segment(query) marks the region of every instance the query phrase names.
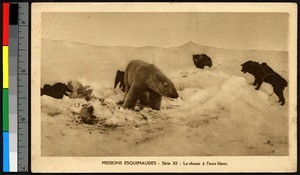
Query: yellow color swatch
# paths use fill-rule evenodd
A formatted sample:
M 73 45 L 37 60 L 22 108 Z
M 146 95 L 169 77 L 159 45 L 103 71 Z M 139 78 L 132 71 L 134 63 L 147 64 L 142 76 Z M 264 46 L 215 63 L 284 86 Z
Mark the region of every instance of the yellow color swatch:
M 9 53 L 8 46 L 3 46 L 3 88 L 8 88 L 9 86 L 9 56 L 8 58 Z

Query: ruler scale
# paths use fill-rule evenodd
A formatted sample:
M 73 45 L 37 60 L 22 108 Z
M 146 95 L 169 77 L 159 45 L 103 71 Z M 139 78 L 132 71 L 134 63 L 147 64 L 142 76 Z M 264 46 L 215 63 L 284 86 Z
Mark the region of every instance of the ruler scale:
M 28 47 L 29 49 L 28 40 L 28 31 L 29 27 L 28 14 L 28 10 L 29 8 L 28 3 L 19 3 L 18 16 L 18 61 L 17 65 L 18 71 L 18 81 L 17 86 L 18 96 L 17 100 L 18 102 L 17 106 L 18 112 L 18 172 L 28 172 L 29 148 L 28 138 L 29 139 L 28 133 L 29 127 L 28 123 L 29 111 L 28 105 L 29 101 L 28 85 L 29 79 L 29 72 Z

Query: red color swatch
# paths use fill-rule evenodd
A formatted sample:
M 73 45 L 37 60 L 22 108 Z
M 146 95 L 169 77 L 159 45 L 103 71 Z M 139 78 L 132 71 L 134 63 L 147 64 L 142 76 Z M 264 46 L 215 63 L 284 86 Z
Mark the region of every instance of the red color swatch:
M 9 34 L 9 3 L 3 3 L 3 46 L 8 46 Z

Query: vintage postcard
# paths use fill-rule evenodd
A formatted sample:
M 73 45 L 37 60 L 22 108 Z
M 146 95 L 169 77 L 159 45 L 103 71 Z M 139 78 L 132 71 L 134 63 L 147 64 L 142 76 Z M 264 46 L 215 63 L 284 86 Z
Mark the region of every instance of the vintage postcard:
M 53 3 L 32 3 L 31 38 L 31 55 L 32 135 L 32 172 L 295 172 L 297 167 L 297 136 L 296 131 L 297 113 L 297 5 L 292 3 Z

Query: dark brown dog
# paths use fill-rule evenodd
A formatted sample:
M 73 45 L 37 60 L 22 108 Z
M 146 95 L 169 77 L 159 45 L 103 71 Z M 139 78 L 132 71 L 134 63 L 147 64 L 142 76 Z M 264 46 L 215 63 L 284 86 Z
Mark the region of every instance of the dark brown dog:
M 62 99 L 64 95 L 67 96 L 68 96 L 70 95 L 66 92 L 72 92 L 72 91 L 68 86 L 63 83 L 62 83 L 58 82 L 60 83 L 56 83 L 53 85 L 45 84 L 41 90 L 41 96 L 44 95 L 45 95 L 58 99 Z
M 116 88 L 118 84 L 119 82 L 120 84 L 119 86 L 123 92 L 125 92 L 124 80 L 124 76 L 125 72 L 119 70 L 116 72 L 115 83 L 114 88 Z
M 256 86 L 255 90 L 259 90 L 259 89 L 264 81 L 272 85 L 275 93 L 278 97 L 279 99 L 279 103 L 280 101 L 282 106 L 283 105 L 285 104 L 285 99 L 283 93 L 284 88 L 287 87 L 287 81 L 283 78 L 264 62 L 261 64 L 257 63 L 259 62 L 251 61 L 251 60 L 242 64 L 242 72 L 247 73 L 247 72 L 253 75 L 255 79 L 253 85 Z
M 197 55 L 193 55 L 193 61 L 196 67 L 199 68 L 204 69 L 205 66 L 207 66 L 211 67 L 212 65 L 212 61 L 210 57 L 209 57 L 205 54 L 198 55 L 197 53 Z

